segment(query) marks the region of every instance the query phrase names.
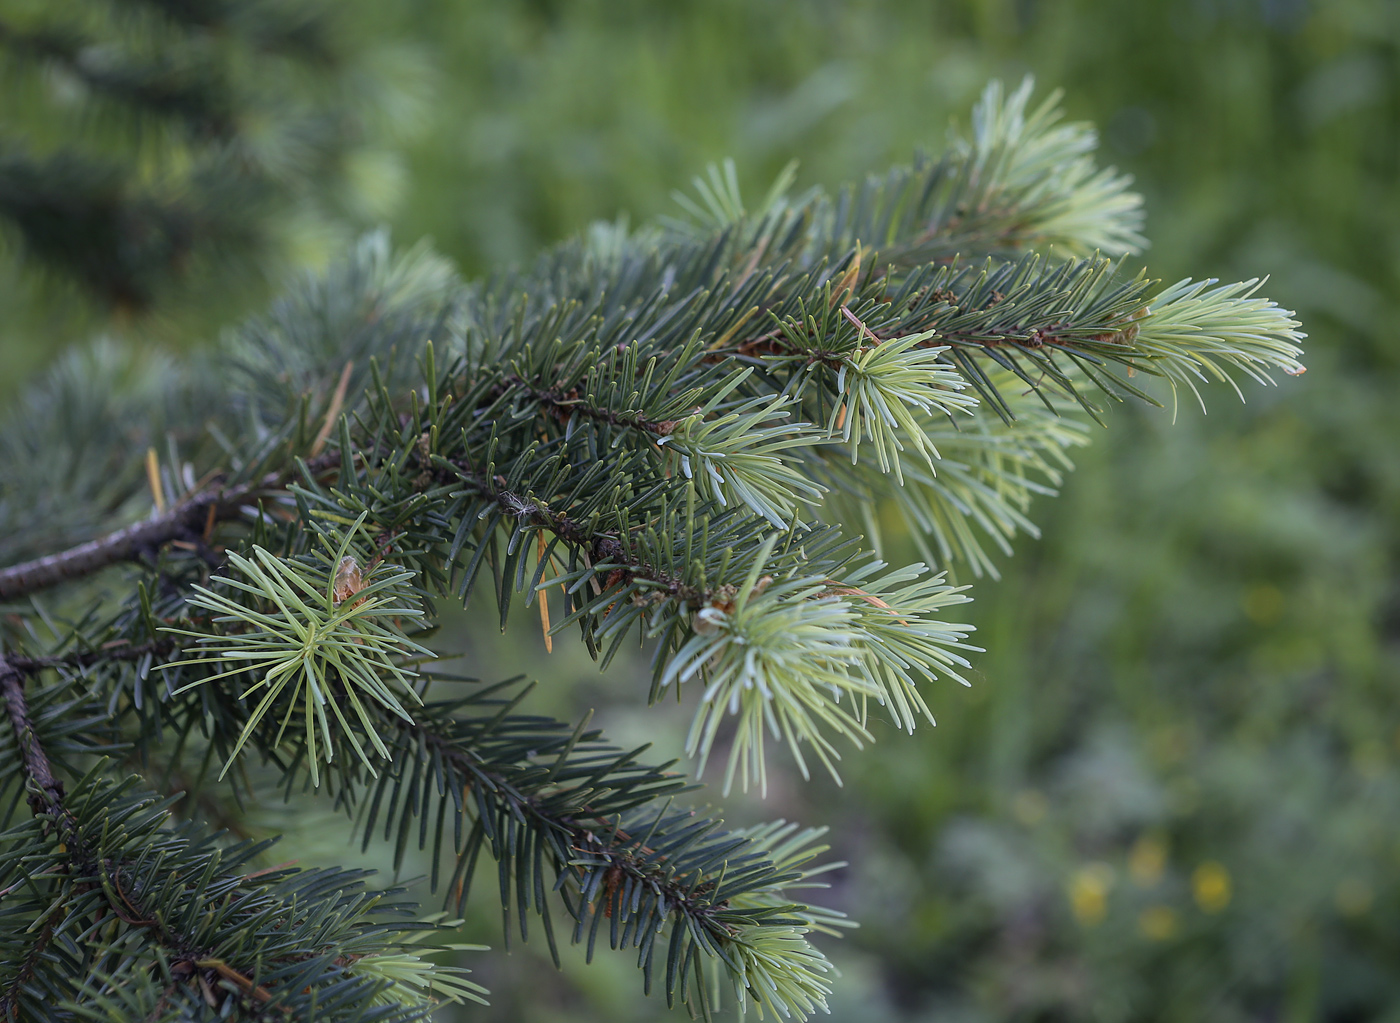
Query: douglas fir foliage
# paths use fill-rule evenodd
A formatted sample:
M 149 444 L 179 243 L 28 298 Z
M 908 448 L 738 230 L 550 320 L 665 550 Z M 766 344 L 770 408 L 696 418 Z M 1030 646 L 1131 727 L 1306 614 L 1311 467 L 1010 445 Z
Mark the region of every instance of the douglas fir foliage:
M 0 599 L 4 600 L 0 871 L 0 1017 L 7 1019 L 420 1019 L 437 1001 L 481 996 L 459 970 L 430 963 L 485 859 L 495 861 L 506 921 L 523 936 L 629 949 L 650 988 L 707 1016 L 722 1000 L 797 1019 L 825 1006 L 828 962 L 807 937 L 845 922 L 796 898 L 820 874 L 818 832 L 781 824 L 732 832 L 673 803 L 684 776 L 610 744 L 596 731 L 525 714 L 518 685 L 474 683 L 432 671 L 435 608 L 493 590 L 503 624 L 517 592 L 552 636 L 575 632 L 604 666 L 629 637 L 652 650 L 652 702 L 679 690 L 696 708 L 688 749 L 701 763 L 725 736 L 724 784 L 763 785 L 770 740 L 807 771 L 869 741 L 868 716 L 884 714 L 911 730 L 974 648 L 952 614 L 967 595 L 949 577 L 994 574 L 991 552 L 1026 531 L 1029 500 L 1056 485 L 1088 418 L 1153 374 L 1194 392 L 1201 381 L 1300 372 L 1297 323 L 1247 284 L 1158 283 L 1123 274 L 1114 258 L 1139 247 L 1140 205 L 1124 177 L 1092 164 L 1093 132 L 1060 122 L 1053 99 L 1031 109 L 1029 83 L 1008 97 L 992 85 L 951 151 L 831 194 L 790 194 L 786 177 L 756 209 L 743 205 L 728 167 L 699 182 L 686 219 L 632 232 L 601 225 L 523 270 L 467 286 L 422 248 L 395 257 L 377 235 L 191 365 L 154 364 L 108 346 L 66 361 L 0 432 Z M 430 850 L 436 914 L 366 886 L 364 871 L 268 867 L 264 844 L 238 840 L 236 807 L 290 797 L 329 799 L 356 832 Z M 880 561 L 877 508 L 902 516 L 933 566 Z

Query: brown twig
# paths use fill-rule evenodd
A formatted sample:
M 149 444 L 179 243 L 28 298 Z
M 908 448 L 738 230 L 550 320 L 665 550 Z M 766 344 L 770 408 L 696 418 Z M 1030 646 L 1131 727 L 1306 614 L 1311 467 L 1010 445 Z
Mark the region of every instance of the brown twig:
M 54 777 L 52 766 L 33 728 L 24 689 L 26 674 L 0 655 L 0 695 L 4 695 L 7 714 L 16 739 L 18 750 L 27 776 L 34 785 L 29 800 L 31 808 L 36 815 L 46 814 L 52 817 L 65 842 L 72 842 L 78 838 L 78 828 L 76 820 L 63 804 L 64 790 L 62 783 Z
M 273 473 L 258 481 L 245 483 L 225 490 L 218 484 L 192 496 L 166 513 L 66 550 L 0 570 L 0 600 L 12 600 L 67 581 L 83 577 L 120 562 L 134 560 L 174 540 L 199 541 L 213 522 L 238 518 L 243 507 L 264 491 L 279 489 L 287 483 L 288 473 Z M 334 451 L 313 459 L 309 465 L 315 472 L 339 465 L 340 452 Z
M 173 651 L 177 645 L 171 639 L 162 639 L 156 641 L 133 645 L 124 640 L 118 640 L 97 649 L 77 651 L 67 654 L 50 657 L 32 658 L 12 654 L 8 658 L 9 666 L 29 675 L 45 668 L 62 667 L 84 668 L 101 661 L 127 661 L 136 660 L 148 654 L 162 656 Z
M 9 988 L 0 999 L 0 1012 L 8 1023 L 19 1023 L 19 992 L 32 978 L 53 935 L 56 906 L 48 915 L 37 937 L 16 974 Z
M 45 814 L 51 817 L 66 848 L 75 856 L 83 855 L 77 820 L 63 805 L 64 787 L 54 776 L 50 762 L 34 731 L 24 690 L 26 674 L 0 655 L 0 694 L 4 697 L 7 713 L 26 775 L 33 784 L 29 799 L 30 807 L 36 816 Z M 0 997 L 0 1011 L 8 1021 L 18 1020 L 20 990 L 34 970 L 52 934 L 52 917 L 46 922 L 10 987 Z
M 710 601 L 711 592 L 688 584 L 682 578 L 669 574 L 633 555 L 616 532 L 594 532 L 564 514 L 505 488 L 503 478 L 489 478 L 468 468 L 465 463 L 455 460 L 444 460 L 453 467 L 451 472 L 444 470 L 440 461 L 433 469 L 442 482 L 463 483 L 479 496 L 494 503 L 517 521 L 535 523 L 565 542 L 583 549 L 590 562 L 617 562 L 620 567 L 614 570 L 607 585 L 640 578 L 655 584 L 659 591 L 697 607 Z
M 534 387 L 518 376 L 511 376 L 487 398 L 492 401 L 511 391 L 521 393 L 550 411 L 564 423 L 573 415 L 617 426 L 628 427 L 659 436 L 666 436 L 673 432 L 678 424 L 675 420 L 661 421 L 649 420 L 639 415 L 591 405 L 578 395 L 577 389 L 564 393 L 553 390 Z
M 342 409 L 350 377 L 355 363 L 351 359 L 344 366 L 323 423 L 312 445 L 311 454 L 315 456 L 320 454 L 334 427 L 337 419 Z

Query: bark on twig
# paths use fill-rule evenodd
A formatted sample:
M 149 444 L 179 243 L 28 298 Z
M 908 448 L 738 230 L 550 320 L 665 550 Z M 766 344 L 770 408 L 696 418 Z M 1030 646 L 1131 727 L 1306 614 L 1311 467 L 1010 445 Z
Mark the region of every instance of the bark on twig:
M 27 777 L 35 784 L 29 799 L 30 806 L 36 815 L 46 814 L 52 817 L 62 833 L 66 842 L 77 836 L 77 825 L 71 814 L 63 805 L 64 787 L 54 776 L 52 766 L 34 731 L 24 690 L 26 678 L 25 673 L 0 656 L 0 693 L 5 699 L 7 714 L 16 739 L 18 749 Z
M 138 559 L 174 540 L 200 540 L 211 523 L 238 518 L 241 509 L 262 492 L 286 486 L 287 474 L 272 474 L 259 481 L 246 483 L 227 489 L 208 489 L 191 497 L 164 514 L 130 526 L 72 548 L 0 570 L 0 600 L 12 600 L 64 582 L 89 575 L 116 563 Z M 308 463 L 314 472 L 339 465 L 340 452 L 330 452 Z

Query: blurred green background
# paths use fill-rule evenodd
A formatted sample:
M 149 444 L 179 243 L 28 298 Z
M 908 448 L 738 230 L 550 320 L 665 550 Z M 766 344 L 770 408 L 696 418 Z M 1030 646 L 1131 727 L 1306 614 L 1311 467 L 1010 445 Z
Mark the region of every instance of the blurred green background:
M 328 49 L 314 59 L 212 28 L 235 88 L 234 166 L 251 193 L 216 185 L 201 201 L 226 207 L 197 224 L 234 224 L 217 253 L 157 260 L 145 302 L 114 302 L 39 264 L 7 219 L 0 256 L 0 401 L 66 346 L 108 332 L 159 348 L 193 346 L 260 304 L 291 271 L 321 265 L 361 229 L 386 222 L 402 245 L 427 235 L 470 276 L 521 258 L 599 218 L 641 220 L 675 211 L 671 193 L 712 160 L 734 156 L 747 190 L 759 194 L 789 159 L 800 158 L 799 184 L 834 184 L 935 147 L 992 76 L 1063 88 L 1069 115 L 1101 126 L 1102 159 L 1134 174 L 1147 200 L 1153 276 L 1271 277 L 1264 292 L 1300 314 L 1309 333 L 1307 375 L 1276 388 L 1208 389 L 1209 411 L 1116 408 L 1060 496 L 1035 507 L 1044 538 L 1020 543 L 1000 578 L 975 585 L 976 686 L 929 692 L 940 725 L 847 758 L 845 786 L 782 780 L 763 805 L 725 804 L 739 820 L 781 816 L 831 825 L 834 855 L 850 862 L 825 896 L 863 925 L 827 950 L 841 969 L 832 1017 L 852 1021 L 1400 1021 L 1400 367 L 1400 4 L 1390 0 L 407 0 L 391 5 L 347 0 L 318 10 Z M 0 161 L 72 147 L 137 171 L 128 185 L 160 196 L 207 158 L 227 168 L 231 143 L 190 128 L 117 127 L 84 103 L 84 63 L 37 59 L 14 41 L 45 5 L 2 0 L 5 55 Z M 459 1018 L 530 1021 L 671 1019 L 641 988 L 626 956 L 557 975 L 529 948 L 470 957 L 495 1004 Z M 612 732 L 674 748 L 680 714 L 638 707 L 645 689 L 622 674 L 600 677 L 570 643 L 548 657 L 464 624 L 469 669 L 484 678 L 533 671 L 556 712 L 599 706 Z M 100 12 L 139 1 L 76 4 L 91 36 L 136 30 Z M 471 936 L 500 946 L 498 917 L 486 898 Z M 33 199 L 12 190 L 0 198 L 6 217 Z

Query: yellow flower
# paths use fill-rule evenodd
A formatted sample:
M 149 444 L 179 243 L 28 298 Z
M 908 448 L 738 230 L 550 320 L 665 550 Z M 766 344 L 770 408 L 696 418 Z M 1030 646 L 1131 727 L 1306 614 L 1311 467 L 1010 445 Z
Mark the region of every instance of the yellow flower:
M 1286 600 L 1283 593 L 1275 586 L 1264 584 L 1248 588 L 1241 601 L 1246 616 L 1257 624 L 1265 626 L 1275 623 L 1285 610 Z
M 1231 902 L 1232 892 L 1231 877 L 1223 865 L 1215 861 L 1207 861 L 1198 866 L 1192 875 L 1192 891 L 1197 904 L 1205 913 L 1216 913 L 1221 911 Z
M 1068 886 L 1068 894 L 1073 914 L 1080 924 L 1091 927 L 1101 922 L 1107 912 L 1107 897 L 1114 881 L 1113 869 L 1107 863 L 1088 863 L 1076 871 Z
M 1129 854 L 1129 872 L 1135 883 L 1144 888 L 1153 887 L 1160 879 L 1165 867 L 1167 852 L 1165 843 L 1160 837 L 1144 835 L 1135 842 Z
M 1354 877 L 1347 877 L 1337 885 L 1334 895 L 1334 901 L 1339 912 L 1348 917 L 1358 917 L 1368 913 L 1374 901 L 1374 893 L 1370 885 L 1364 880 Z
M 1138 919 L 1138 930 L 1150 940 L 1159 941 L 1168 940 L 1176 934 L 1178 927 L 1178 919 L 1176 911 L 1167 905 L 1151 905 L 1142 911 Z

